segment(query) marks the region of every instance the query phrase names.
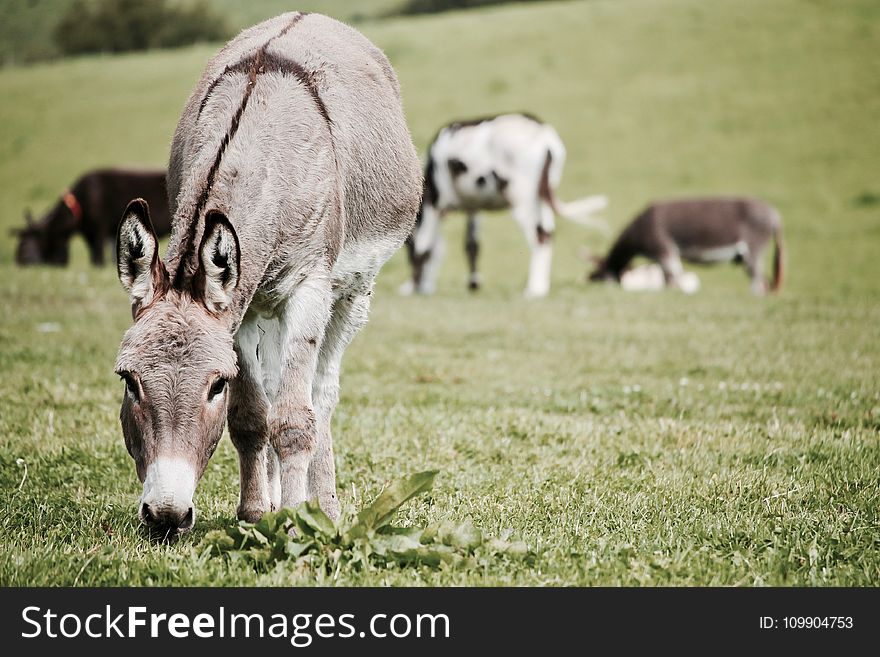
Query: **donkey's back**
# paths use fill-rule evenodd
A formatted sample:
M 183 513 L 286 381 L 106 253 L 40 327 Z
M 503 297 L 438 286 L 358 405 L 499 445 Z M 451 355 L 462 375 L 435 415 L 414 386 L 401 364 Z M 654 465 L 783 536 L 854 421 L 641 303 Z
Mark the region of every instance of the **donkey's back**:
M 275 243 L 299 239 L 304 231 L 312 232 L 308 217 L 321 215 L 322 233 L 333 259 L 360 242 L 387 243 L 392 252 L 409 232 L 417 210 L 421 180 L 417 157 L 401 109 L 399 84 L 385 55 L 357 31 L 322 15 L 291 12 L 247 29 L 225 46 L 211 62 L 189 100 L 174 136 L 169 175 L 169 194 L 175 214 L 174 235 L 168 255 L 172 261 L 178 241 L 182 251 L 186 233 L 199 232 L 188 223 L 199 214 L 199 199 L 208 185 L 215 200 L 229 194 L 227 205 L 253 205 L 255 197 L 267 197 L 260 221 L 277 220 L 278 226 L 255 228 L 261 239 Z M 223 137 L 237 131 L 237 138 Z

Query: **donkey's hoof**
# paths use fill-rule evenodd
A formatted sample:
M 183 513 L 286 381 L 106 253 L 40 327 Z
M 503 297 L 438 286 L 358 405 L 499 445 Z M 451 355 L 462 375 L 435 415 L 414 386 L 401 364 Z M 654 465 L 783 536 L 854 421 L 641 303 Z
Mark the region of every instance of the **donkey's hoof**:
M 240 505 L 237 510 L 237 519 L 252 523 L 255 523 L 259 521 L 268 508 L 269 507 L 265 507 L 254 505 Z
M 310 492 L 309 499 L 313 501 L 317 501 L 320 508 L 331 520 L 337 520 L 341 512 L 341 505 L 338 497 L 335 491 L 328 491 L 314 490 Z
M 331 493 L 327 494 L 319 495 L 319 504 L 321 508 L 330 519 L 335 521 L 339 518 L 341 510 L 340 501 L 335 493 Z

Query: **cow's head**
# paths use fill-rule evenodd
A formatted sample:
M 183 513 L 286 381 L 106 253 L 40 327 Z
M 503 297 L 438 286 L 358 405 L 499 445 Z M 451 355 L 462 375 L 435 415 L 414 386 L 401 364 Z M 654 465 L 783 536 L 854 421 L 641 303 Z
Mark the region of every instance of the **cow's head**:
M 67 264 L 69 257 L 68 241 L 70 235 L 63 235 L 55 231 L 51 221 L 52 217 L 57 210 L 57 207 L 39 222 L 35 222 L 29 209 L 25 211 L 25 227 L 16 229 L 12 229 L 11 233 L 19 239 L 16 249 L 16 263 L 21 266 L 41 264 L 47 264 L 63 266 Z
M 128 205 L 117 232 L 117 272 L 123 286 L 130 296 L 134 323 L 124 335 L 116 362 L 116 371 L 126 384 L 120 416 L 125 442 L 144 488 L 137 510 L 141 521 L 166 538 L 190 529 L 195 521 L 194 490 L 221 436 L 226 417 L 228 382 L 237 372 L 232 332 L 222 312 L 230 303 L 239 278 L 239 248 L 235 230 L 223 214 L 209 211 L 198 253 L 198 268 L 188 289 L 176 289 L 158 252 L 158 244 L 145 200 L 137 199 Z
M 498 173 L 487 158 L 470 157 L 467 162 L 457 157 L 452 157 L 447 160 L 447 166 L 450 178 L 458 196 L 465 206 L 470 205 L 477 207 L 493 207 L 502 203 L 508 183 L 508 179 Z

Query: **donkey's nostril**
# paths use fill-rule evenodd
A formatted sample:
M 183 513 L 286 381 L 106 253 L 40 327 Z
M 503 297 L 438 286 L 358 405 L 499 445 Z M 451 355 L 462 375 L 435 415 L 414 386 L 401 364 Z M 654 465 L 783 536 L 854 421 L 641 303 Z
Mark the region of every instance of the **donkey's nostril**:
M 155 515 L 152 511 L 150 507 L 147 503 L 143 503 L 141 509 L 141 518 L 144 523 L 148 525 L 152 526 L 158 523 L 158 521 Z
M 481 175 L 482 176 L 480 176 L 476 178 L 476 182 L 477 186 L 481 187 L 485 185 L 486 181 L 485 177 Z
M 181 532 L 190 530 L 194 526 L 195 512 L 194 507 L 191 505 L 179 511 L 161 506 L 157 508 L 145 502 L 141 505 L 139 514 L 143 523 L 154 530 Z
M 186 514 L 178 526 L 178 530 L 184 531 L 192 528 L 194 521 L 194 507 L 190 506 Z

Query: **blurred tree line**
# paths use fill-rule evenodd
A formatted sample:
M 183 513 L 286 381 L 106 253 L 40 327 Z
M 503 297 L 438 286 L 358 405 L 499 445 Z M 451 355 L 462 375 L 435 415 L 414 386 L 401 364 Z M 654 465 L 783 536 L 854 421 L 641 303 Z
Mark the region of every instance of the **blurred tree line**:
M 446 11 L 517 2 L 534 1 L 532 0 L 405 0 L 397 11 L 393 12 L 395 14 L 413 14 L 436 13 Z
M 206 0 L 175 1 L 163 0 L 73 0 L 55 28 L 54 37 L 60 51 L 67 55 L 97 52 L 118 52 L 175 47 L 206 41 L 222 41 L 228 38 L 231 32 L 223 17 L 215 13 Z
M 354 3 L 350 0 L 0 0 L 0 66 L 49 59 L 62 55 L 95 52 L 109 52 L 178 46 L 200 41 L 222 42 L 239 30 L 272 16 L 294 9 L 324 13 L 351 23 L 409 14 L 421 14 L 521 1 L 517 0 L 358 0 Z

